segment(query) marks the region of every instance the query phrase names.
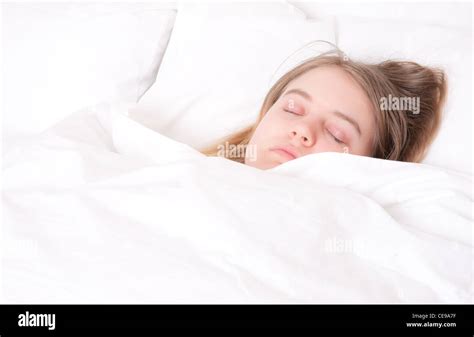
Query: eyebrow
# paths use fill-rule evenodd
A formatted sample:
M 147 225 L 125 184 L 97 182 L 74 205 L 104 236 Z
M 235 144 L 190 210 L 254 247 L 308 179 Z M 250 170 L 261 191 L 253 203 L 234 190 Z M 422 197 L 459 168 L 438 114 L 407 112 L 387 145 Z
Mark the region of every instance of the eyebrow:
M 354 119 L 343 113 L 337 110 L 334 110 L 333 113 L 338 117 L 345 120 L 351 124 L 356 130 L 358 133 L 360 137 L 362 135 L 359 125 Z M 313 102 L 313 100 L 310 94 L 309 94 L 303 90 L 295 88 L 296 89 L 291 89 L 285 92 L 283 96 L 293 93 L 301 96 L 307 100 L 311 102 Z
M 310 101 L 311 102 L 313 101 L 311 95 L 310 95 L 306 92 L 300 89 L 291 89 L 284 93 L 286 94 L 283 95 L 287 95 L 292 93 L 297 94 Z

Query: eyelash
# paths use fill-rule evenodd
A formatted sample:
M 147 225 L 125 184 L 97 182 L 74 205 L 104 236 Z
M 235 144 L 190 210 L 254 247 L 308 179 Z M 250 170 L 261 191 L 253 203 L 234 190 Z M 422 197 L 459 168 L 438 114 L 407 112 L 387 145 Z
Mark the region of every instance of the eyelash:
M 340 140 L 333 135 L 331 133 L 332 138 L 338 143 L 340 144 L 344 144 L 344 142 Z
M 290 110 L 284 109 L 283 108 L 284 111 L 295 115 L 301 115 L 297 113 Z
M 335 137 L 329 130 L 327 130 L 328 132 L 335 141 L 339 144 L 344 144 L 344 142 Z M 296 115 L 300 115 L 290 110 L 284 109 L 283 109 L 285 112 L 290 113 Z

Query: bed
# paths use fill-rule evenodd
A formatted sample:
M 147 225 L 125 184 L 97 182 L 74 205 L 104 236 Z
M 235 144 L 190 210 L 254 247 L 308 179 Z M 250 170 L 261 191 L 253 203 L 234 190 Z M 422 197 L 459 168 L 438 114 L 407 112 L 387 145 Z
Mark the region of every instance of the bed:
M 381 20 L 372 10 L 351 12 L 346 7 L 319 3 L 289 2 L 220 4 L 171 3 L 98 5 L 3 5 L 6 41 L 12 48 L 3 56 L 11 86 L 6 96 L 2 161 L 2 302 L 7 303 L 472 303 L 473 220 L 472 209 L 472 120 L 470 59 L 472 39 L 469 15 L 437 24 L 448 12 L 464 14 L 471 4 L 436 4 L 417 21 L 407 15 L 418 5 L 387 3 L 387 16 Z M 350 57 L 375 59 L 405 57 L 445 67 L 450 77 L 450 95 L 443 127 L 423 163 L 406 163 L 332 152 L 313 154 L 263 172 L 220 157 L 205 157 L 198 149 L 255 119 L 261 100 L 279 72 L 308 54 L 293 54 L 293 59 L 284 58 L 313 40 L 329 41 L 340 46 Z M 17 55 L 34 44 L 13 39 L 18 30 L 37 36 L 67 23 L 63 36 L 74 33 L 79 41 L 96 40 L 71 46 L 88 55 L 110 52 L 94 61 L 92 71 L 75 85 L 76 101 L 59 103 L 61 93 L 72 94 L 59 79 L 49 96 L 53 103 L 28 95 L 28 86 L 15 70 L 23 69 Z M 122 41 L 112 39 L 114 30 L 95 32 L 106 22 L 131 34 Z M 19 24 L 32 20 L 44 23 L 34 33 Z M 366 39 L 367 32 L 379 31 L 392 22 L 383 32 L 385 39 Z M 79 75 L 81 66 L 90 69 L 91 63 L 81 65 L 80 59 L 70 59 Z M 40 69 L 29 90 L 33 93 L 43 75 Z M 54 21 L 48 16 L 64 18 L 65 12 L 77 21 Z M 95 89 L 81 91 L 96 75 Z M 116 54 L 127 51 L 121 62 L 110 62 Z M 83 32 L 75 29 L 85 21 L 91 26 Z M 45 42 L 57 46 L 58 37 L 49 36 Z M 39 57 L 47 58 L 52 49 L 46 48 Z M 23 94 L 19 108 L 13 102 Z M 103 46 L 104 39 L 116 42 Z M 135 51 L 125 48 L 133 43 Z

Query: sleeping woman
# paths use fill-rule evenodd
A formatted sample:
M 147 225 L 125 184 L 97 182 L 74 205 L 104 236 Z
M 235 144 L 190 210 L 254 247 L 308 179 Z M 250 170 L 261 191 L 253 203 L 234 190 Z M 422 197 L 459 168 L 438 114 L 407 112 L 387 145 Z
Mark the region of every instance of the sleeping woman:
M 340 50 L 336 53 L 330 52 L 307 60 L 285 74 L 271 87 L 264 100 L 255 123 L 225 138 L 201 151 L 208 156 L 220 156 L 261 169 L 270 169 L 287 161 L 318 152 L 341 152 L 390 160 L 419 162 L 423 159 L 439 128 L 447 89 L 445 73 L 441 69 L 427 67 L 408 61 L 387 61 L 377 64 L 370 64 L 349 60 Z M 245 148 L 246 151 L 237 152 L 219 151 L 223 143 Z

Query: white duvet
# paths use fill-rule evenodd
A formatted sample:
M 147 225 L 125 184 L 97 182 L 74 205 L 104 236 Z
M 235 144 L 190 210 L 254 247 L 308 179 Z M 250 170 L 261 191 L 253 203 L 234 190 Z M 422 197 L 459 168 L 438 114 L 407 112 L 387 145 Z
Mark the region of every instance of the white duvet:
M 320 153 L 294 160 L 265 172 L 221 158 L 208 158 L 191 148 L 152 131 L 129 119 L 119 107 L 106 105 L 76 113 L 44 133 L 5 152 L 3 160 L 3 296 L 6 303 L 404 303 L 471 303 L 472 298 L 472 177 L 426 165 L 388 161 L 340 153 Z

